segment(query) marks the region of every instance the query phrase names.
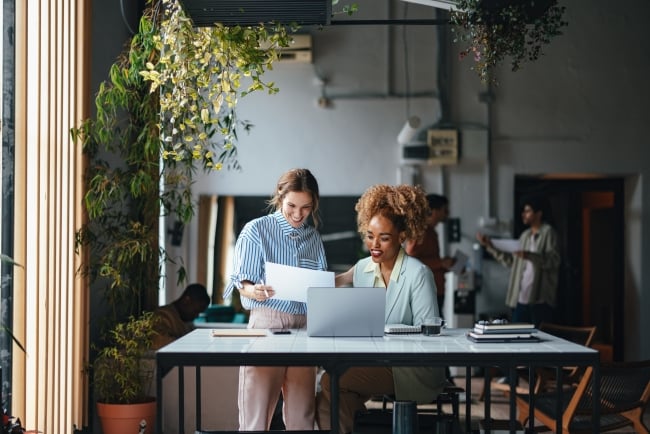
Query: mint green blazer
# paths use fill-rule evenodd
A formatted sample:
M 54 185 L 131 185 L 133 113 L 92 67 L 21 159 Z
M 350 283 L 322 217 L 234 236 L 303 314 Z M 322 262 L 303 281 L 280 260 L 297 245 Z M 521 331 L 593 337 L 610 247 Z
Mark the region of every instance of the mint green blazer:
M 397 282 L 391 280 L 387 289 L 386 297 L 385 324 L 392 324 L 421 325 L 425 318 L 439 315 L 434 277 L 430 269 L 416 258 L 405 255 Z M 444 368 L 430 367 L 392 367 L 396 400 L 412 400 L 421 403 L 431 403 L 442 390 L 446 383 Z M 374 273 L 364 271 L 372 258 L 368 257 L 358 261 L 354 268 L 353 285 L 357 287 L 369 287 L 374 285 Z

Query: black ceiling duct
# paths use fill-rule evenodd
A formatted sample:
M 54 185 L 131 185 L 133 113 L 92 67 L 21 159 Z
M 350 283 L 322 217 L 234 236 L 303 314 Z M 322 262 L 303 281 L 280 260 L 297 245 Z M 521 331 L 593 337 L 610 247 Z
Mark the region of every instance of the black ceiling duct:
M 330 25 L 332 6 L 332 0 L 179 0 L 188 16 L 192 19 L 195 26 L 200 27 L 207 27 L 212 26 L 217 22 L 227 26 L 232 26 L 236 25 L 247 26 L 273 22 L 285 24 L 312 25 Z

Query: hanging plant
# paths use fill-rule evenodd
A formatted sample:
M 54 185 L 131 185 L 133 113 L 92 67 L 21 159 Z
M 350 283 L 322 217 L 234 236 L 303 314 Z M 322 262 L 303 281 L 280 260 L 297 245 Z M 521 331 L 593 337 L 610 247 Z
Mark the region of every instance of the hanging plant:
M 456 34 L 454 41 L 467 46 L 460 51 L 460 58 L 470 57 L 475 61 L 472 69 L 476 71 L 483 82 L 494 81 L 490 75 L 491 69 L 509 57 L 512 71 L 518 71 L 524 62 L 535 61 L 542 53 L 543 46 L 550 43 L 551 39 L 562 34 L 561 28 L 569 24 L 562 19 L 566 7 L 559 5 L 557 0 L 457 0 L 455 9 L 451 11 L 450 22 L 458 27 L 451 29 Z
M 252 92 L 264 90 L 273 95 L 279 90 L 274 83 L 263 80 L 263 75 L 279 57 L 281 49 L 289 46 L 292 40 L 284 26 L 278 25 L 249 27 L 216 25 L 212 27 L 194 27 L 177 0 L 161 0 L 154 9 L 152 28 L 155 55 L 147 62 L 140 74 L 148 84 L 150 93 L 159 94 L 159 118 L 158 127 L 164 174 L 168 187 L 163 195 L 163 204 L 184 204 L 174 210 L 182 223 L 187 223 L 193 216 L 194 207 L 191 201 L 191 188 L 197 163 L 203 170 L 241 169 L 237 158 L 238 130 L 248 131 L 253 125 L 238 118 L 237 107 L 239 99 Z
M 239 99 L 254 91 L 265 90 L 270 94 L 278 93 L 278 89 L 273 82 L 264 81 L 262 76 L 279 57 L 281 49 L 290 45 L 291 39 L 284 25 L 248 27 L 215 25 L 211 27 L 193 27 L 192 21 L 186 17 L 179 3 L 175 0 L 161 0 L 155 17 L 160 20 L 154 42 L 159 56 L 146 63 L 146 70 L 139 72 L 150 85 L 150 92 L 160 92 L 160 128 L 162 143 L 162 155 L 173 167 L 175 162 L 184 162 L 186 166 L 192 166 L 192 161 L 200 160 L 204 168 L 220 170 L 225 165 L 231 168 L 239 168 L 236 158 L 237 127 L 243 125 L 245 129 L 251 128 L 249 123 L 239 121 L 236 109 Z
M 110 79 L 101 84 L 95 99 L 96 114 L 71 131 L 73 138 L 79 140 L 88 159 L 84 203 L 89 219 L 76 233 L 76 247 L 90 246 L 90 255 L 80 271 L 89 274 L 92 283 L 103 288 L 105 300 L 115 313 L 107 328 L 126 315 L 134 315 L 156 306 L 162 262 L 177 264 L 179 285 L 186 278 L 182 258 L 170 258 L 158 237 L 160 216 L 172 216 L 184 225 L 193 218 L 195 206 L 191 189 L 197 169 L 218 170 L 224 167 L 237 168 L 237 137 L 239 128 L 248 129 L 252 125 L 237 118 L 237 104 L 240 98 L 254 91 L 265 90 L 272 94 L 278 91 L 276 85 L 262 81 L 262 76 L 278 58 L 280 49 L 289 45 L 291 39 L 283 26 L 194 28 L 175 0 L 150 0 L 140 21 L 138 31 L 110 70 Z

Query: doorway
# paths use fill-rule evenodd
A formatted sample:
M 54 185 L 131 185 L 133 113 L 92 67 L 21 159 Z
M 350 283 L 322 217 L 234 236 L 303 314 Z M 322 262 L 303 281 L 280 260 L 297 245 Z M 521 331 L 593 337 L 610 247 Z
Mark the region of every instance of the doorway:
M 558 284 L 556 322 L 569 325 L 597 325 L 594 347 L 599 349 L 603 360 L 622 360 L 624 347 L 623 318 L 624 294 L 624 179 L 620 177 L 565 177 L 549 175 L 533 176 L 518 174 L 515 178 L 514 204 L 518 204 L 524 195 L 533 193 L 544 194 L 551 204 L 551 222 L 558 232 L 560 254 L 562 259 Z M 520 209 L 515 207 L 515 235 L 519 235 L 525 228 L 521 222 Z

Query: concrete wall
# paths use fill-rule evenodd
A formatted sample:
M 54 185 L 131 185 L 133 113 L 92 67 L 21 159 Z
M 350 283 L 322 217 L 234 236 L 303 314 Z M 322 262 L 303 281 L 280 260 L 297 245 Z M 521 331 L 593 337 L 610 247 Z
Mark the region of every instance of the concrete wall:
M 643 205 L 649 203 L 648 174 L 650 163 L 646 127 L 650 118 L 645 102 L 650 93 L 648 81 L 650 70 L 650 42 L 642 31 L 650 6 L 644 0 L 630 0 L 615 4 L 602 0 L 574 0 L 567 5 L 565 34 L 548 46 L 542 59 L 513 74 L 506 66 L 497 70 L 499 85 L 490 89 L 495 100 L 489 105 L 480 101 L 481 94 L 488 90 L 469 69 L 469 60 L 458 62 L 454 46 L 445 66 L 451 69 L 451 119 L 462 135 L 462 157 L 458 165 L 445 167 L 419 167 L 415 178 L 411 176 L 411 168 L 401 165 L 396 137 L 407 116 L 415 114 L 423 118 L 420 140 L 426 129 L 440 118 L 440 107 L 436 98 L 405 98 L 399 94 L 437 91 L 437 41 L 435 27 L 405 26 L 333 26 L 311 32 L 314 39 L 314 64 L 280 64 L 267 76 L 281 87 L 278 96 L 250 95 L 241 101 L 241 117 L 252 121 L 255 126 L 249 135 L 242 134 L 239 153 L 243 171 L 214 173 L 200 178 L 196 194 L 247 195 L 269 195 L 278 176 L 286 169 L 298 166 L 310 167 L 318 178 L 323 194 L 360 194 L 371 184 L 419 181 L 426 190 L 444 192 L 451 198 L 451 214 L 462 219 L 463 241 L 447 247 L 451 254 L 456 247 L 470 252 L 479 216 L 490 216 L 512 226 L 514 176 L 526 174 L 575 173 L 625 176 L 626 181 L 625 242 L 625 283 L 620 295 L 626 299 L 626 358 L 650 358 L 649 319 L 641 314 L 650 310 L 649 274 L 641 265 L 648 262 L 649 233 L 641 229 L 650 222 Z M 360 2 L 359 19 L 403 18 L 405 2 Z M 328 81 L 324 91 L 333 96 L 330 109 L 319 108 L 316 102 L 322 91 L 315 83 L 324 76 Z M 432 18 L 433 8 L 410 4 L 406 15 L 412 18 Z M 191 227 L 187 245 L 191 246 L 199 230 Z M 489 270 L 497 281 L 504 280 L 499 270 Z M 404 67 L 405 51 L 408 64 L 408 90 Z
M 643 209 L 650 201 L 648 140 L 644 130 L 650 118 L 645 102 L 650 94 L 650 41 L 643 30 L 650 6 L 646 0 L 626 0 L 615 3 L 602 0 L 564 0 L 567 9 L 565 34 L 553 42 L 540 60 L 513 74 L 505 67 L 498 70 L 499 87 L 492 88 L 493 104 L 484 104 L 479 98 L 487 89 L 469 69 L 469 59 L 458 63 L 454 46 L 450 55 L 439 62 L 435 26 L 332 26 L 312 31 L 314 64 L 280 64 L 267 76 L 281 87 L 279 95 L 249 95 L 241 101 L 240 116 L 256 125 L 249 135 L 242 133 L 239 151 L 242 172 L 220 172 L 200 177 L 195 194 L 246 195 L 269 195 L 279 175 L 290 167 L 309 167 L 317 176 L 323 195 L 358 195 L 374 183 L 420 182 L 426 190 L 446 193 L 451 199 L 451 214 L 460 218 L 464 235 L 461 243 L 445 247 L 451 252 L 457 247 L 469 252 L 479 216 L 491 216 L 511 225 L 515 174 L 578 173 L 624 176 L 626 180 L 625 229 L 625 281 L 620 296 L 625 298 L 626 359 L 650 358 L 650 318 L 642 313 L 650 311 L 649 263 L 650 234 L 642 229 L 650 223 L 649 213 Z M 449 118 L 462 134 L 462 156 L 457 166 L 412 168 L 401 163 L 396 137 L 408 115 L 419 115 L 423 120 L 420 138 L 440 117 L 440 105 L 436 96 L 438 66 L 451 70 Z M 128 34 L 119 15 L 119 0 L 94 1 L 93 79 L 103 77 Z M 434 18 L 436 9 L 408 3 L 397 0 L 362 0 L 355 19 Z M 203 228 L 189 227 L 178 253 L 184 253 L 193 279 L 193 247 Z M 315 103 L 323 94 L 331 98 L 332 106 L 324 110 Z M 174 299 L 180 290 L 170 283 L 167 298 Z M 323 90 L 318 83 L 324 78 L 327 83 Z M 114 42 L 104 46 L 109 35 Z

